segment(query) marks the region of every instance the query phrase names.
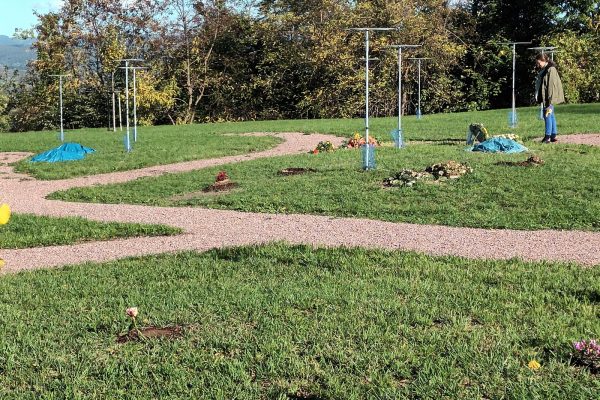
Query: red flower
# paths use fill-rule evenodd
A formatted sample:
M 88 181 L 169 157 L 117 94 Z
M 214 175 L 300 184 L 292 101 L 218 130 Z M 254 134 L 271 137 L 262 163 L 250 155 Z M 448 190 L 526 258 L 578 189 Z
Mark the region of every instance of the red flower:
M 215 181 L 217 182 L 221 182 L 230 179 L 225 171 L 219 171 L 219 172 L 216 177 Z

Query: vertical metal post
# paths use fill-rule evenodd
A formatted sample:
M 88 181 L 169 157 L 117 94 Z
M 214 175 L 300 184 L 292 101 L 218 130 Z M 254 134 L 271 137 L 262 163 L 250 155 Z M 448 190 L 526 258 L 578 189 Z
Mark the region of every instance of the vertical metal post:
M 392 132 L 397 149 L 404 147 L 403 135 L 402 128 L 402 48 L 408 48 L 406 49 L 421 47 L 421 45 L 412 45 L 403 44 L 399 45 L 391 45 L 386 47 L 393 48 L 397 49 L 398 77 L 398 105 L 397 128 L 397 132 Z
M 70 76 L 70 75 L 61 74 L 57 74 L 55 75 L 50 75 L 48 76 L 54 77 L 58 77 L 59 79 L 59 97 L 60 119 L 60 138 L 61 142 L 64 142 L 64 131 L 63 104 L 63 78 Z
M 126 82 L 125 80 L 126 92 L 126 131 L 125 148 L 127 152 L 131 151 L 130 137 L 129 122 L 129 86 L 128 75 L 129 67 L 128 60 L 125 61 Z
M 63 101 L 62 80 L 63 76 L 59 76 L 59 90 L 60 96 L 59 94 L 60 100 L 60 131 L 60 138 L 61 142 L 64 142 L 64 138 L 63 119 Z
M 121 93 L 120 90 L 117 94 L 118 103 L 119 121 L 120 129 L 121 133 L 123 131 L 122 120 L 122 110 L 121 103 L 121 99 L 120 95 Z
M 365 156 L 364 169 L 370 169 L 370 164 L 372 163 L 369 159 L 369 59 L 369 34 L 371 30 L 376 31 L 386 31 L 397 30 L 397 28 L 350 28 L 347 30 L 354 31 L 365 31 L 365 142 Z
M 112 107 L 113 127 L 113 132 L 116 132 L 116 114 L 115 95 L 114 76 L 114 72 L 112 72 L 111 75 L 112 96 Z
M 136 93 L 136 69 L 138 68 L 133 68 L 133 105 L 134 125 L 134 142 L 137 142 L 137 114 Z
M 365 72 L 366 80 L 366 86 L 365 88 L 366 92 L 365 99 L 366 97 L 365 120 L 365 136 L 366 144 L 367 148 L 365 154 L 365 164 L 368 168 L 369 162 L 369 153 L 368 149 L 369 141 L 369 30 L 365 31 L 366 35 L 365 56 L 366 68 Z
M 516 72 L 515 74 L 516 66 L 516 43 L 513 43 L 513 57 L 512 62 L 513 66 L 512 77 L 512 107 L 511 124 L 511 128 L 515 128 L 516 126 L 516 111 L 515 80 Z
M 422 114 L 421 111 L 421 59 L 418 59 L 418 98 L 417 115 L 417 119 L 421 119 Z
M 515 128 L 517 124 L 516 98 L 516 64 L 516 44 L 531 44 L 531 42 L 504 42 L 499 44 L 512 45 L 512 107 L 511 111 L 509 115 L 509 124 L 511 128 Z
M 402 81 L 401 77 L 402 71 L 402 47 L 398 47 L 398 132 L 400 136 L 402 131 L 401 125 L 402 105 L 401 93 L 402 89 Z M 397 147 L 403 147 L 399 136 L 397 143 Z
M 416 112 L 416 117 L 419 121 L 422 117 L 421 104 L 421 69 L 422 61 L 424 60 L 428 60 L 431 58 L 423 57 L 417 57 L 413 58 L 408 58 L 408 60 L 417 61 L 417 66 L 418 74 L 417 72 L 418 92 L 418 100 Z

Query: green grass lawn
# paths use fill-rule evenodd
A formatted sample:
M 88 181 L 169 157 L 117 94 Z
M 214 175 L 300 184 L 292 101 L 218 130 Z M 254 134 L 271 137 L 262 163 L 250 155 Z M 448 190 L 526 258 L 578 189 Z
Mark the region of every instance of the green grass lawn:
M 296 155 L 256 160 L 184 173 L 145 178 L 121 184 L 73 189 L 51 195 L 54 199 L 108 203 L 131 203 L 170 206 L 194 206 L 268 213 L 302 213 L 352 217 L 363 217 L 388 221 L 490 228 L 600 230 L 600 188 L 598 176 L 600 169 L 600 148 L 580 145 L 546 145 L 526 141 L 531 151 L 543 159 L 546 164 L 536 167 L 509 166 L 498 164 L 507 161 L 525 160 L 530 154 L 488 154 L 465 151 L 465 144 L 415 144 L 401 150 L 383 146 L 376 150 L 377 170 L 363 173 L 359 150 L 339 150 L 333 153 Z M 420 170 L 434 163 L 444 162 L 451 159 L 470 165 L 474 172 L 457 180 L 439 184 L 419 183 L 412 187 L 398 188 L 383 188 L 383 180 L 404 168 Z M 218 170 L 225 170 L 240 187 L 228 193 L 207 194 L 200 191 L 213 182 Z M 285 177 L 278 175 L 278 171 L 290 167 L 314 168 L 317 172 Z
M 134 144 L 134 149 L 130 154 L 124 151 L 121 132 L 115 133 L 100 129 L 87 129 L 68 133 L 66 141 L 78 142 L 88 147 L 95 149 L 96 153 L 88 154 L 84 160 L 61 163 L 32 163 L 26 160 L 19 162 L 16 166 L 16 171 L 29 174 L 39 179 L 61 179 L 70 177 L 136 169 L 144 167 L 200 159 L 214 158 L 260 151 L 273 147 L 280 142 L 279 138 L 232 135 L 223 135 L 211 125 L 193 125 L 189 126 L 162 126 L 139 128 L 138 142 Z M 37 153 L 51 149 L 59 145 L 54 133 L 46 132 L 0 134 L 0 151 L 25 151 Z
M 599 337 L 600 270 L 565 264 L 467 260 L 450 257 L 429 257 L 412 253 L 340 249 L 323 249 L 275 244 L 267 246 L 216 250 L 201 254 L 190 252 L 16 274 L 0 278 L 0 398 L 55 398 L 146 399 L 150 398 L 239 399 L 278 398 L 344 399 L 461 398 L 594 399 L 600 394 L 600 380 L 586 369 L 570 364 L 572 341 Z M 139 324 L 184 325 L 184 337 L 117 344 L 115 338 L 129 327 L 123 310 L 130 306 L 140 307 Z M 526 366 L 533 359 L 542 366 L 534 372 Z
M 8 224 L 0 226 L 0 249 L 13 249 L 55 245 L 66 245 L 95 240 L 105 240 L 137 236 L 149 236 L 172 235 L 180 233 L 181 229 L 160 225 L 131 224 L 121 223 L 102 223 L 75 217 L 65 217 L 61 218 L 40 216 L 25 214 L 13 214 Z
M 33 164 L 25 162 L 18 163 L 18 171 L 29 173 L 40 179 L 54 179 L 132 169 L 155 165 L 258 151 L 272 146 L 278 141 L 274 138 L 266 138 L 231 136 L 222 134 L 254 132 L 289 132 L 294 131 L 327 133 L 350 137 L 355 131 L 364 132 L 364 119 L 331 119 L 321 120 L 258 121 L 235 123 L 200 124 L 189 126 L 171 126 L 143 127 L 139 129 L 139 138 L 132 153 L 128 154 L 123 151 L 123 132 L 114 133 L 101 129 L 89 129 L 66 132 L 66 141 L 75 141 L 98 151 L 81 161 L 61 164 Z M 537 119 L 540 110 L 535 107 L 519 108 L 519 126 L 515 129 L 508 128 L 508 110 L 496 110 L 462 113 L 427 115 L 420 121 L 413 116 L 405 116 L 402 121 L 404 135 L 407 140 L 464 140 L 469 123 L 483 122 L 492 134 L 515 133 L 526 139 L 543 136 L 543 122 Z M 559 105 L 556 110 L 559 128 L 561 134 L 600 132 L 600 104 Z M 28 133 L 0 133 L 0 151 L 26 151 L 38 153 L 59 145 L 56 132 L 32 132 Z M 382 139 L 389 140 L 389 132 L 397 126 L 396 118 L 371 118 L 370 134 Z

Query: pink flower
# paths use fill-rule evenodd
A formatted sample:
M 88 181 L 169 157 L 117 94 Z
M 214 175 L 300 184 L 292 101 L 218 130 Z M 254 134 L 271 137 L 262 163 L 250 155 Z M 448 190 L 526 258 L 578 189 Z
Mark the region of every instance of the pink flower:
M 131 307 L 126 309 L 126 313 L 129 317 L 133 319 L 137 317 L 138 313 L 138 308 L 136 307 Z

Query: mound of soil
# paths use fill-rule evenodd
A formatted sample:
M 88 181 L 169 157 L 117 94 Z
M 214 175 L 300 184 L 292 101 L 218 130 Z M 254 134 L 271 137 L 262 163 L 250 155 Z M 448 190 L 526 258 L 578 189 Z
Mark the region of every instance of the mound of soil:
M 295 175 L 303 174 L 305 173 L 316 172 L 316 170 L 311 168 L 310 168 L 289 167 L 291 168 L 286 168 L 279 171 L 278 170 L 278 175 L 284 176 Z
M 131 341 L 137 341 L 146 339 L 151 338 L 165 338 L 172 339 L 180 337 L 183 335 L 183 330 L 182 326 L 175 325 L 177 326 L 166 327 L 158 328 L 160 327 L 151 326 L 145 327 L 138 330 L 130 330 L 128 333 L 118 336 L 117 341 L 119 343 L 125 343 Z
M 231 190 L 239 186 L 238 183 L 233 182 L 229 180 L 222 180 L 224 181 L 219 181 L 203 189 L 203 192 L 207 193 L 208 192 L 219 192 Z
M 530 156 L 527 160 L 519 162 L 507 162 L 509 161 L 495 163 L 497 164 L 495 165 L 516 166 L 530 167 L 533 166 L 539 166 L 544 164 L 544 160 L 537 156 L 533 155 L 534 156 Z
M 468 166 L 451 160 L 445 163 L 434 164 L 428 167 L 423 171 L 417 171 L 406 169 L 402 170 L 391 177 L 385 179 L 383 183 L 384 187 L 393 187 L 412 186 L 418 181 L 424 181 L 439 182 L 451 179 L 457 179 L 470 172 L 473 170 Z

